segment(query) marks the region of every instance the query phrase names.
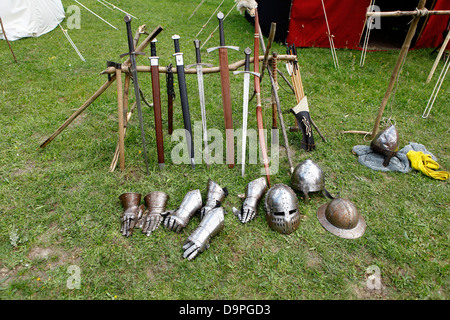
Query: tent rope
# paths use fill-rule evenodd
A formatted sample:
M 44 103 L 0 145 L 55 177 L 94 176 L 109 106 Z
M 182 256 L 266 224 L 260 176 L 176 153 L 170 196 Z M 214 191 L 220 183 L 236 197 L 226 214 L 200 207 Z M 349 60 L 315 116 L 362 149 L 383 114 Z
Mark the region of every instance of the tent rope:
M 80 52 L 73 41 L 72 40 L 67 31 L 67 30 L 62 27 L 61 24 L 58 24 L 61 29 L 63 33 L 66 37 L 69 42 L 72 46 L 82 61 L 84 62 L 86 61 L 85 59 Z
M 336 53 L 336 52 L 333 39 L 334 35 L 332 35 L 330 29 L 329 25 L 325 8 L 323 0 L 321 0 L 325 18 L 326 26 L 327 26 L 328 34 L 327 34 L 329 39 L 333 60 L 335 67 L 335 68 L 339 69 L 339 65 L 338 60 Z
M 362 53 L 360 61 L 360 67 L 363 67 L 365 62 L 366 55 L 370 36 L 371 28 L 372 23 L 373 25 L 374 17 L 367 17 L 366 20 L 366 29 L 364 42 L 363 46 Z M 368 8 L 370 11 L 373 11 L 373 7 L 375 6 L 375 0 L 373 0 L 373 1 L 372 5 Z
M 222 0 L 220 4 L 216 7 L 215 11 L 214 11 L 206 22 L 202 27 L 195 37 L 197 40 L 197 38 L 199 35 L 203 30 L 212 18 L 221 6 L 223 4 L 224 0 Z
M 215 29 L 211 33 L 202 45 L 201 48 L 203 48 L 203 47 L 209 40 L 217 30 L 219 27 L 219 25 L 217 25 Z M 237 2 L 235 2 L 235 4 L 233 6 L 224 17 L 223 19 L 224 21 L 227 17 L 236 6 L 237 4 Z

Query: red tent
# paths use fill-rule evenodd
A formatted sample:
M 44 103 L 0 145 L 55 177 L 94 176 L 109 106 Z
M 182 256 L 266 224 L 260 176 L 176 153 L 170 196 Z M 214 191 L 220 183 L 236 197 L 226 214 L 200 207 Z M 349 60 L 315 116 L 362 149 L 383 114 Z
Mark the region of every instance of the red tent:
M 278 41 L 283 41 L 290 45 L 294 44 L 298 47 L 329 47 L 327 22 L 336 48 L 361 49 L 364 36 L 367 9 L 373 2 L 382 11 L 414 11 L 419 1 L 403 0 L 322 0 L 281 0 L 276 1 L 268 0 L 257 0 L 261 26 L 263 33 L 268 33 L 271 22 L 277 22 L 277 35 Z M 372 29 L 369 40 L 369 48 L 374 49 L 380 49 L 399 48 L 402 44 L 407 32 L 412 17 L 386 17 L 380 18 L 381 28 Z M 449 15 L 435 15 L 421 18 L 411 48 L 436 48 L 441 44 L 448 26 Z M 425 7 L 430 10 L 450 10 L 450 0 L 427 0 Z M 279 31 L 279 25 L 286 28 Z M 325 8 L 326 17 L 324 13 L 323 4 Z

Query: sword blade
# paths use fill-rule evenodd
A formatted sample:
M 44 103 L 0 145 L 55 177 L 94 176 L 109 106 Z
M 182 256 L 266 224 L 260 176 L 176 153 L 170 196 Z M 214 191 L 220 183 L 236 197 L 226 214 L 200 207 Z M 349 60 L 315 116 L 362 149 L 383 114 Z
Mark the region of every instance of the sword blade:
M 246 175 L 245 174 L 245 167 L 246 147 L 247 130 L 248 114 L 249 95 L 250 79 L 250 74 L 245 72 L 244 76 L 243 107 L 243 123 L 242 144 L 242 176 Z
M 201 64 L 197 64 L 196 71 L 197 69 L 197 75 L 199 94 L 200 104 L 201 110 L 202 124 L 203 136 L 205 152 L 205 161 L 207 165 L 207 168 L 209 168 L 209 153 L 208 142 L 207 133 L 206 112 L 206 106 L 205 101 L 204 90 L 203 69 Z

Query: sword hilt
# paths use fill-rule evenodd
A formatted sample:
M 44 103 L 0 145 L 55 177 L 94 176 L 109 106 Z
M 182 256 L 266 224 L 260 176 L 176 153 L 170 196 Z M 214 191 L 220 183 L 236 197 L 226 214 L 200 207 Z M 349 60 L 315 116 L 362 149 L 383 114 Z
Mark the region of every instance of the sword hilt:
M 219 21 L 219 30 L 220 42 L 220 46 L 225 46 L 224 25 L 223 27 L 223 24 L 224 16 L 223 12 L 219 12 L 217 15 L 217 17 Z
M 172 36 L 172 38 L 174 42 L 175 53 L 180 53 L 180 46 L 179 42 L 180 36 L 176 34 Z
M 157 40 L 156 38 L 152 40 L 150 44 L 151 46 L 151 55 L 152 57 L 156 57 L 157 56 L 156 51 L 156 44 Z
M 237 50 L 235 51 L 239 51 L 239 47 L 237 46 L 218 46 L 216 47 L 208 48 L 207 51 L 209 53 L 217 49 L 223 48 Z
M 252 50 L 248 47 L 244 50 L 245 56 L 245 62 L 244 71 L 234 71 L 233 74 L 247 73 L 255 75 L 255 76 L 260 77 L 260 73 L 250 71 L 250 56 L 252 52 Z
M 121 58 L 128 55 L 137 55 L 137 54 L 141 55 L 145 55 L 145 53 L 141 52 L 135 52 L 134 44 L 131 27 L 131 23 L 132 19 L 131 16 L 127 15 L 124 18 L 124 20 L 126 24 L 127 34 L 127 38 L 128 42 L 129 52 L 120 55 Z
M 199 64 L 201 63 L 201 59 L 200 46 L 200 40 L 196 39 L 192 42 L 194 42 L 196 55 L 196 63 Z

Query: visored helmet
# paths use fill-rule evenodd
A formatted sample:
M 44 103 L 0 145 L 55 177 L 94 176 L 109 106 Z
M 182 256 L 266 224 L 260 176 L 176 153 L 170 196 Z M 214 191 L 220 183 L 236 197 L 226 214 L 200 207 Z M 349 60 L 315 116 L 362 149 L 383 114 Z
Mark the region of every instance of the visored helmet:
M 390 126 L 379 132 L 378 133 L 371 142 L 370 148 L 374 151 L 385 156 L 384 163 L 383 161 L 383 166 L 388 167 L 390 160 L 398 151 L 399 139 L 398 133 L 394 125 L 390 125 Z
M 296 194 L 289 186 L 279 183 L 270 188 L 266 195 L 265 202 L 266 218 L 270 228 L 283 234 L 289 234 L 293 232 L 298 228 L 300 221 L 300 217 L 298 200 Z
M 359 213 L 354 203 L 349 200 L 341 198 L 335 198 L 330 202 L 319 207 L 317 214 L 317 218 L 324 228 L 333 234 L 340 237 L 348 239 L 353 239 L 361 237 L 364 233 L 366 228 L 366 223 L 363 217 Z

